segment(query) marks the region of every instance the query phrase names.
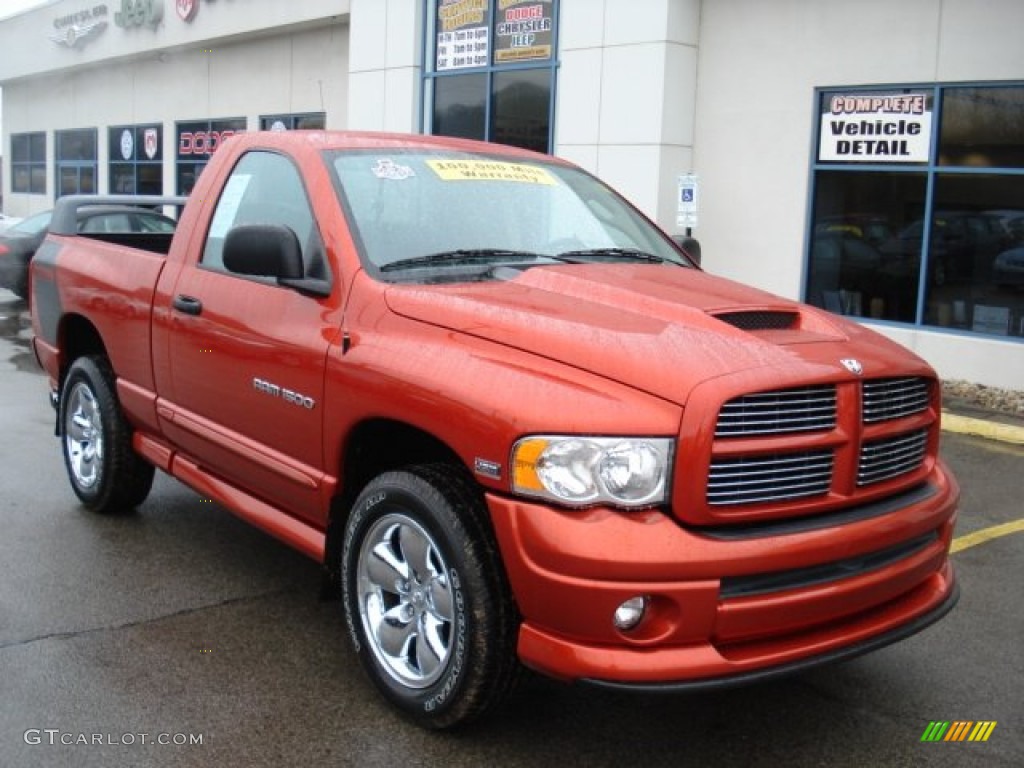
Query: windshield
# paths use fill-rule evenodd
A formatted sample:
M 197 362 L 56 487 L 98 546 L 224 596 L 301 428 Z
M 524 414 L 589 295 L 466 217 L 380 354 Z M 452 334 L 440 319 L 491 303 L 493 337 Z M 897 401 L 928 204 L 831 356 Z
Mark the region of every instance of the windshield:
M 428 150 L 377 152 L 353 151 L 330 153 L 328 159 L 366 262 L 375 273 L 396 279 L 413 270 L 456 271 L 484 264 L 490 269 L 499 264 L 525 265 L 609 260 L 687 263 L 666 237 L 605 185 L 578 169 L 541 161 L 501 158 L 457 151 Z

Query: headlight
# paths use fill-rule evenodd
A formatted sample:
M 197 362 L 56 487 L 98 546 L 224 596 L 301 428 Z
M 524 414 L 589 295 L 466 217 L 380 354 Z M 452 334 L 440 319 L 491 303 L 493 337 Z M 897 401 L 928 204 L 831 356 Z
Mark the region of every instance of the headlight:
M 548 499 L 572 506 L 585 506 L 604 503 L 633 508 L 655 505 L 666 502 L 673 444 L 670 438 L 549 436 L 530 437 L 519 440 L 513 448 L 513 490 L 519 493 Z

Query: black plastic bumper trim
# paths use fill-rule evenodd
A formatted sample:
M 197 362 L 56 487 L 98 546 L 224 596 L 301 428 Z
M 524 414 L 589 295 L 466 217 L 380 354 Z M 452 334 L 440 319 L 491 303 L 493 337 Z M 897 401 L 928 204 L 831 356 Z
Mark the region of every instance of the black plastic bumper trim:
M 720 596 L 723 600 L 804 588 L 838 581 L 876 571 L 904 560 L 926 549 L 939 540 L 937 532 L 933 531 L 916 538 L 880 551 L 872 552 L 846 559 L 798 569 L 734 577 L 726 577 L 721 580 Z

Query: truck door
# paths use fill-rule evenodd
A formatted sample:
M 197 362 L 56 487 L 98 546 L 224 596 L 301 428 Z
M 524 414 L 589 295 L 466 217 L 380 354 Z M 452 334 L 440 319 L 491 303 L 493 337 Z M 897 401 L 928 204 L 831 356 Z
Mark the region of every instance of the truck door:
M 170 295 L 168 344 L 170 384 L 161 408 L 168 436 L 208 471 L 235 484 L 275 506 L 314 523 L 321 522 L 319 495 L 324 477 L 323 456 L 324 373 L 327 350 L 340 325 L 340 313 L 328 297 L 319 297 L 277 285 L 276 280 L 228 272 L 221 257 L 224 239 L 229 229 L 242 224 L 281 224 L 293 229 L 301 246 L 306 277 L 332 284 L 322 238 L 298 168 L 286 156 L 268 151 L 250 151 L 239 160 L 225 182 L 207 231 L 198 263 L 184 265 Z

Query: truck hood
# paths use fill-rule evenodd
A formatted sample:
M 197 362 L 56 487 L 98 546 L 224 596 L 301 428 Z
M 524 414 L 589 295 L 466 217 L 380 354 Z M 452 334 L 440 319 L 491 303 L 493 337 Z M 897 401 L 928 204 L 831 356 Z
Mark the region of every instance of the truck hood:
M 684 405 L 693 386 L 713 378 L 755 368 L 784 367 L 790 376 L 798 374 L 802 382 L 834 380 L 851 376 L 841 363 L 843 358 L 857 358 L 868 376 L 871 368 L 891 371 L 895 365 L 906 369 L 909 352 L 879 335 L 828 313 L 695 270 L 661 265 L 602 264 L 553 266 L 498 270 L 494 281 L 471 283 L 388 286 L 385 296 L 389 308 L 400 316 L 460 332 L 552 359 Z

